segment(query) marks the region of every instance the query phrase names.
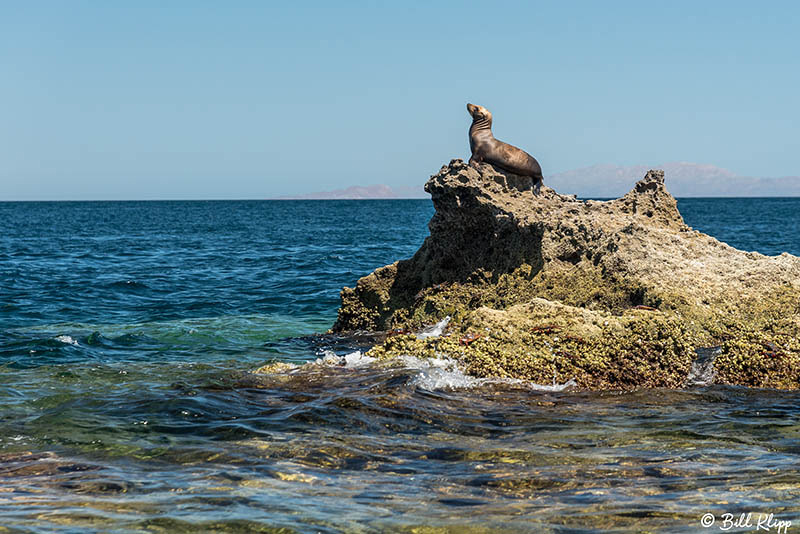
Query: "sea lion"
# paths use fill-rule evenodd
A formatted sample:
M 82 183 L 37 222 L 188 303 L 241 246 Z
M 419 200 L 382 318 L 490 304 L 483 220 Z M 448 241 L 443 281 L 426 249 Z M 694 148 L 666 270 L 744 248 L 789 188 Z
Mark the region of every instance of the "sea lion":
M 492 124 L 492 114 L 484 107 L 467 103 L 467 109 L 473 119 L 469 132 L 470 146 L 472 154 L 469 164 L 474 166 L 479 163 L 488 163 L 514 174 L 533 177 L 534 188 L 537 192 L 543 181 L 542 170 L 536 159 L 523 150 L 494 138 L 491 130 Z

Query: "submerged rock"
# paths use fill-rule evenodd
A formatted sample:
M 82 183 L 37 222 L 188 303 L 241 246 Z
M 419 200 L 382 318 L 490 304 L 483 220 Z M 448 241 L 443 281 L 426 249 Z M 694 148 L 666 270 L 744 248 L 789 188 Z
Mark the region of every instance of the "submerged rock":
M 455 159 L 426 182 L 436 210 L 429 224 L 430 234 L 414 257 L 385 266 L 360 279 L 354 288 L 344 288 L 335 331 L 414 331 L 452 317 L 444 336 L 419 339 L 410 335 L 395 335 L 370 351 L 375 356 L 447 354 L 458 359 L 473 376 L 518 378 L 541 382 L 574 380 L 583 388 L 679 387 L 687 383 L 699 349 L 719 346 L 714 362 L 716 382 L 767 387 L 798 388 L 800 380 L 800 258 L 785 254 L 775 257 L 741 251 L 686 226 L 665 184 L 663 171 L 651 170 L 623 197 L 608 201 L 581 201 L 544 187 L 536 194 L 530 179 L 501 172 L 489 165 L 471 167 Z

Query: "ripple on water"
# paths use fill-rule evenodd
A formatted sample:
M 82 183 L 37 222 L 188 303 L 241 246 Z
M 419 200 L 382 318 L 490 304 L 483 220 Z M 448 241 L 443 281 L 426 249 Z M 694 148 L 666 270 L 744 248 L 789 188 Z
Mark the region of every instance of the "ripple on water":
M 278 526 L 304 532 L 370 529 L 381 531 L 432 526 L 550 531 L 583 529 L 588 532 L 659 530 L 690 531 L 706 509 L 720 510 L 720 502 L 746 502 L 756 509 L 767 508 L 788 519 L 799 515 L 797 393 L 753 391 L 715 386 L 682 391 L 602 392 L 540 391 L 520 382 L 464 382 L 452 362 L 408 359 L 401 365 L 375 365 L 359 352 L 323 353 L 317 365 L 266 376 L 242 374 L 235 362 L 212 365 L 165 363 L 120 367 L 112 365 L 73 367 L 69 377 L 58 376 L 64 366 L 45 366 L 17 371 L 16 383 L 35 391 L 52 393 L 34 404 L 20 403 L 1 419 L 0 502 L 15 503 L 10 519 L 24 525 L 35 517 L 53 529 L 72 527 L 106 530 L 136 528 L 162 517 L 177 528 L 200 531 L 215 523 L 221 531 Z M 426 372 L 454 373 L 450 380 L 427 382 Z M 16 446 L 4 436 L 26 436 Z M 233 523 L 218 523 L 223 512 Z
M 0 530 L 51 532 L 542 532 L 698 532 L 702 513 L 770 512 L 800 525 L 800 399 L 798 393 L 709 386 L 698 369 L 699 385 L 682 391 L 584 392 L 552 385 L 468 378 L 449 359 L 405 360 L 391 367 L 363 357 L 374 339 L 319 336 L 335 320 L 339 289 L 381 265 L 412 255 L 426 236 L 431 202 L 342 202 L 0 203 L 0 216 L 10 230 L 0 236 L 2 294 L 0 328 Z M 687 223 L 742 248 L 771 253 L 796 250 L 797 201 L 723 201 L 687 198 L 680 206 Z M 261 377 L 247 371 L 275 361 L 296 369 Z M 298 369 L 301 364 L 328 357 L 327 364 Z M 769 220 L 756 228 L 742 226 L 744 220 Z

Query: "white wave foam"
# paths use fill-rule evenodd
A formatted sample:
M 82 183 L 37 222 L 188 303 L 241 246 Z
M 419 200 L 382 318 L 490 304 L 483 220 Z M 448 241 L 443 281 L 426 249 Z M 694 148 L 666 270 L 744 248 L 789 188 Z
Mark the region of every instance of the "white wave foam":
M 349 368 L 357 368 L 369 365 L 376 361 L 376 358 L 371 357 L 364 354 L 360 351 L 358 351 L 341 356 L 327 350 L 323 352 L 323 357 L 317 359 L 314 363 L 320 365 L 333 366 L 337 366 Z
M 561 384 L 544 385 L 518 379 L 500 379 L 478 378 L 467 375 L 457 360 L 441 355 L 431 358 L 419 358 L 414 356 L 404 355 L 390 361 L 410 371 L 416 372 L 411 382 L 412 386 L 429 391 L 444 390 L 466 389 L 492 385 L 511 385 L 536 391 L 559 392 L 578 385 L 571 379 Z M 366 367 L 375 363 L 377 359 L 366 355 L 359 351 L 354 352 L 341 356 L 327 350 L 312 364 L 334 367 L 341 367 L 353 369 Z
M 79 346 L 79 343 L 74 339 L 70 336 L 66 335 L 60 335 L 55 338 L 56 340 L 66 344 L 74 345 L 75 346 Z
M 577 384 L 574 379 L 569 379 L 567 382 L 560 384 L 555 383 L 551 385 L 544 385 L 540 384 L 530 383 L 531 388 L 537 391 L 558 392 L 563 391 L 571 387 L 577 387 Z
M 422 330 L 416 335 L 417 339 L 422 340 L 429 338 L 433 338 L 441 336 L 451 319 L 451 316 L 446 316 L 444 319 L 434 325 L 427 327 Z
M 441 390 L 465 389 L 477 387 L 483 384 L 482 379 L 471 377 L 465 374 L 456 367 L 449 368 L 433 366 L 427 368 L 419 369 L 418 373 L 413 380 L 411 384 L 419 388 L 430 391 Z
M 344 361 L 344 365 L 349 368 L 362 367 L 368 365 L 376 361 L 376 358 L 371 357 L 361 353 L 361 351 L 357 351 L 352 353 L 348 354 L 343 357 Z
M 429 391 L 442 390 L 466 389 L 491 385 L 511 385 L 528 388 L 537 391 L 543 391 L 558 392 L 577 385 L 575 381 L 571 379 L 562 384 L 543 385 L 519 379 L 500 379 L 478 378 L 467 375 L 456 360 L 445 357 L 422 359 L 410 356 L 404 356 L 399 358 L 407 368 L 419 371 L 411 383 L 415 386 Z
M 331 351 L 324 350 L 322 357 L 316 359 L 313 363 L 318 365 L 337 366 L 342 365 L 342 358 Z

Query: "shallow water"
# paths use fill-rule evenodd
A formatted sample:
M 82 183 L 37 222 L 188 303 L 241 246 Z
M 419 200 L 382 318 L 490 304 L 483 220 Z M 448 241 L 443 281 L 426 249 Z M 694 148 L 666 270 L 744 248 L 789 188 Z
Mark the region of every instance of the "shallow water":
M 365 348 L 369 341 L 312 335 L 326 330 L 335 318 L 339 289 L 377 267 L 412 254 L 425 238 L 432 207 L 428 201 L 0 203 L 0 524 L 0 532 L 698 532 L 719 530 L 725 513 L 772 513 L 800 528 L 800 393 L 711 386 L 678 391 L 604 392 L 545 391 L 526 383 L 489 383 L 470 380 L 446 362 L 433 365 L 411 359 L 395 367 L 363 365 L 352 355 L 348 366 L 325 365 L 272 376 L 254 376 L 248 372 L 271 361 L 301 363 Z M 800 253 L 800 199 L 685 199 L 678 202 L 687 223 L 748 251 Z M 715 513 L 715 525 L 707 530 L 699 523 L 704 513 Z

